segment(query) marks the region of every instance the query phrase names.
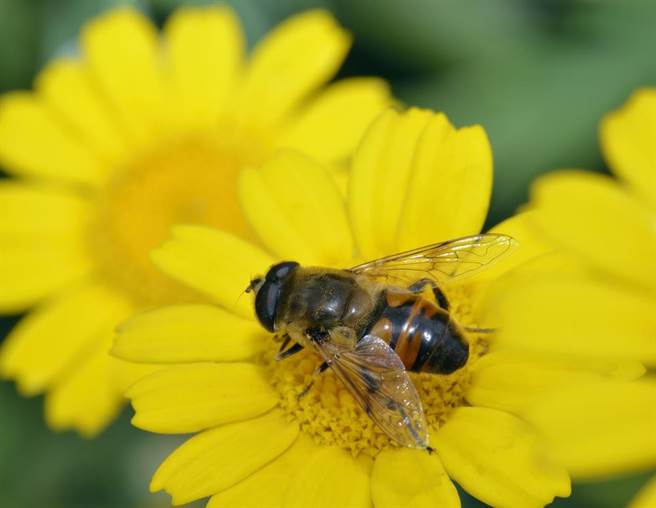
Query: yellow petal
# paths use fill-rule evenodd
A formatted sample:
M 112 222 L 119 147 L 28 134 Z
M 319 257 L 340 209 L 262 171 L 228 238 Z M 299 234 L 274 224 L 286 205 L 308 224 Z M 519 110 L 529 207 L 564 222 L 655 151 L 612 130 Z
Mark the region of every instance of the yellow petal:
M 117 357 L 136 362 L 156 362 L 160 363 L 212 361 L 232 361 L 245 360 L 254 356 L 270 338 L 257 323 L 236 316 L 214 306 L 197 304 L 166 307 L 137 315 L 121 325 L 111 353 Z
M 293 483 L 295 474 L 305 466 L 307 458 L 318 448 L 306 434 L 301 433 L 287 451 L 253 474 L 230 488 L 215 495 L 211 499 L 206 508 L 241 508 L 245 507 L 274 508 L 283 506 L 283 502 L 287 491 Z
M 13 92 L 0 98 L 0 162 L 7 171 L 13 174 L 51 180 L 78 183 L 94 186 L 103 180 L 106 170 L 101 162 L 83 141 L 61 123 L 53 112 L 48 109 L 35 95 L 23 92 Z
M 506 506 L 541 507 L 551 502 L 555 496 L 569 496 L 570 484 L 567 472 L 546 460 L 536 433 L 526 424 L 510 414 L 486 408 L 460 407 L 451 413 L 447 421 L 431 438 L 431 444 L 437 451 L 449 475 L 468 492 L 480 500 L 493 506 Z
M 282 23 L 261 42 L 256 46 L 242 82 L 239 85 L 240 92 L 234 106 L 235 114 L 240 114 L 257 124 L 269 125 L 277 121 L 295 107 L 299 101 L 331 78 L 341 64 L 350 45 L 350 37 L 327 11 L 311 10 L 294 16 Z
M 43 305 L 23 319 L 14 329 L 4 343 L 0 354 L 0 369 L 3 375 L 16 379 L 22 392 L 26 394 L 37 394 L 55 383 L 79 362 L 83 362 L 88 350 L 96 348 L 100 337 L 111 336 L 115 324 L 129 315 L 130 305 L 119 295 L 99 285 L 92 285 L 75 289 Z
M 371 483 L 372 498 L 375 508 L 396 508 L 402 506 L 408 508 L 433 508 L 438 506 L 444 508 L 460 508 L 460 500 L 457 490 L 446 473 L 439 458 L 434 454 L 429 454 L 424 451 L 405 449 L 394 449 L 390 448 L 380 452 L 376 458 L 372 472 Z
M 169 275 L 194 288 L 211 296 L 228 310 L 247 318 L 253 318 L 252 300 L 243 294 L 251 279 L 257 274 L 265 273 L 273 263 L 273 259 L 264 252 L 253 245 L 229 233 L 200 226 L 177 226 L 172 229 L 173 238 L 152 253 L 152 259 L 159 268 Z
M 356 226 L 356 237 L 360 243 L 360 253 L 364 258 L 369 259 L 397 251 L 397 232 L 401 219 L 401 213 L 412 169 L 412 164 L 419 136 L 432 117 L 431 111 L 412 108 L 401 114 L 394 111 L 389 111 L 380 116 L 367 132 L 354 157 L 348 198 L 352 223 Z
M 480 326 L 485 326 L 490 328 L 501 329 L 513 311 L 510 303 L 507 309 L 501 310 L 515 293 L 540 281 L 561 280 L 586 280 L 590 275 L 589 268 L 577 258 L 559 251 L 551 251 L 534 257 L 523 262 L 518 266 L 507 270 L 500 274 L 498 278 L 488 278 L 483 274 L 477 274 L 466 282 L 471 282 L 469 289 L 473 298 L 471 302 L 474 321 Z M 494 272 L 496 264 L 489 268 Z M 497 335 L 489 337 L 496 341 Z M 520 250 L 518 247 L 511 255 Z M 531 342 L 523 340 L 526 345 Z M 499 331 L 505 333 L 505 329 Z M 500 261 L 505 265 L 505 261 Z
M 479 232 L 485 218 L 491 190 L 491 154 L 486 135 L 479 126 L 455 130 L 444 115 L 413 108 L 402 114 L 390 111 L 381 115 L 366 133 L 354 157 L 349 188 L 349 212 L 359 245 L 361 257 L 368 259 L 398 251 Z
M 635 498 L 631 502 L 627 508 L 653 508 L 656 504 L 656 479 L 653 479 L 648 482 L 646 486 L 642 487 Z
M 642 293 L 628 291 L 623 287 L 586 278 L 549 273 L 533 277 L 530 282 L 512 285 L 500 296 L 487 304 L 487 311 L 496 318 L 501 331 L 495 336 L 495 342 L 501 346 L 562 354 L 578 355 L 616 360 L 635 360 L 651 365 L 656 364 L 656 342 L 652 331 L 656 328 L 656 316 L 653 311 L 654 299 Z M 548 316 L 548 323 L 540 326 L 535 325 L 543 322 Z
M 111 355 L 110 349 L 112 375 L 113 384 L 117 392 L 123 394 L 134 384 L 141 379 L 167 367 L 167 365 L 159 364 L 137 363 L 122 360 Z
M 322 167 L 302 154 L 286 150 L 279 153 L 259 170 L 250 169 L 243 172 L 239 183 L 241 203 L 249 222 L 271 251 L 283 259 L 296 260 L 304 264 L 339 266 L 353 259 L 353 243 L 345 207 L 341 194 L 331 175 Z
M 38 241 L 43 242 L 52 235 L 82 235 L 91 213 L 89 203 L 82 199 L 78 195 L 60 188 L 43 185 L 30 185 L 7 179 L 0 181 L 0 234 L 4 237 L 18 237 L 30 235 L 38 236 Z
M 561 171 L 538 179 L 532 189 L 532 204 L 539 212 L 535 216 L 538 225 L 557 245 L 581 256 L 599 269 L 624 278 L 640 285 L 656 288 L 656 272 L 653 268 L 653 261 L 656 257 L 656 232 L 654 228 L 654 215 L 648 209 L 614 181 L 608 177 L 580 171 Z
M 347 187 L 348 197 L 347 202 L 350 221 L 357 244 L 360 256 L 364 259 L 373 259 L 386 254 L 379 246 L 377 232 L 374 228 L 374 221 L 378 212 L 376 197 L 378 182 L 386 148 L 390 145 L 389 138 L 390 133 L 394 132 L 399 122 L 399 115 L 396 111 L 388 110 L 377 117 L 365 134 L 354 156 Z M 413 113 L 412 117 L 417 119 L 416 124 L 423 117 L 418 113 Z M 396 167 L 398 171 L 403 170 L 406 166 L 400 168 Z M 395 159 L 398 165 L 399 155 Z
M 549 440 L 555 456 L 567 466 L 574 478 L 597 478 L 653 466 L 656 462 L 656 435 L 653 430 L 656 419 L 656 381 L 652 378 L 643 381 L 629 382 L 610 382 L 586 384 L 556 392 L 540 401 L 528 415 L 529 420 L 535 423 Z
M 652 133 L 656 127 L 656 90 L 652 88 L 647 88 L 636 91 L 623 107 L 616 111 L 607 115 L 602 121 L 600 131 L 601 144 L 606 158 L 614 173 L 629 183 L 633 191 L 647 200 L 652 206 L 656 206 L 656 152 L 654 147 Z
M 191 438 L 176 450 L 162 463 L 153 477 L 150 488 L 154 492 L 163 489 L 170 494 L 175 505 L 181 504 L 217 493 L 230 487 L 254 473 L 284 452 L 294 441 L 298 433 L 297 426 L 288 422 L 280 411 L 277 410 L 259 418 L 231 424 L 205 431 Z
M 412 167 L 412 172 L 398 226 L 398 250 L 405 250 L 439 241 L 479 233 L 485 221 L 492 189 L 492 153 L 485 131 L 478 125 L 455 130 L 444 115 L 435 115 L 427 125 L 418 140 Z
M 279 141 L 279 146 L 290 147 L 323 161 L 344 160 L 351 156 L 367 128 L 376 117 L 391 101 L 388 85 L 383 80 L 372 78 L 353 78 L 339 81 L 329 87 L 305 106 L 302 110 L 291 122 L 289 129 Z
M 403 250 L 399 246 L 398 239 L 404 235 L 400 230 L 412 226 L 412 221 L 421 219 L 402 215 L 404 204 L 408 204 L 410 190 L 414 185 L 414 181 L 421 176 L 417 171 L 419 167 L 414 163 L 419 155 L 418 149 L 419 142 L 428 126 L 433 126 L 436 136 L 445 136 L 452 128 L 444 115 L 433 115 L 430 111 L 411 109 L 400 116 L 395 129 L 388 134 L 387 143 L 382 147 L 383 151 L 379 153 L 381 165 L 376 184 L 378 191 L 375 196 L 374 226 L 377 232 L 380 248 L 386 253 Z M 432 207 L 436 204 L 433 198 Z M 420 246 L 415 243 L 412 247 Z
M 55 430 L 64 430 L 70 428 L 74 428 L 86 437 L 93 437 L 105 428 L 117 415 L 124 401 L 113 380 L 113 371 L 112 364 L 115 360 L 110 357 L 108 353 L 113 333 L 109 332 L 104 336 L 98 337 L 98 344 L 94 349 L 78 359 L 76 363 L 71 367 L 68 373 L 46 396 L 45 416 L 48 424 Z
M 39 75 L 36 82 L 36 88 L 44 103 L 66 122 L 67 128 L 72 130 L 81 143 L 87 145 L 108 164 L 107 171 L 110 163 L 113 168 L 121 165 L 129 155 L 126 140 L 119 129 L 115 112 L 99 92 L 92 80 L 88 69 L 80 62 L 75 60 L 59 59 L 48 65 Z
M 542 354 L 529 355 L 519 353 L 497 352 L 486 355 L 475 364 L 470 386 L 466 395 L 467 399 L 472 405 L 490 407 L 507 411 L 517 414 L 524 413 L 546 394 L 555 390 L 610 378 L 625 379 L 636 379 L 646 371 L 641 364 L 633 362 L 595 362 L 588 359 L 575 356 L 549 356 Z
M 6 313 L 22 311 L 46 297 L 78 282 L 89 273 L 91 266 L 84 238 L 62 236 L 48 238 L 45 247 L 43 237 L 25 238 L 8 236 L 0 236 L 0 311 Z
M 332 508 L 336 507 L 345 508 L 369 508 L 371 504 L 370 497 L 370 480 L 371 460 L 364 457 L 354 458 L 340 448 L 323 446 L 315 448 L 313 453 L 307 457 L 304 467 L 295 474 L 286 493 L 283 505 L 287 508 Z
M 154 432 L 167 433 L 188 433 L 208 428 L 223 423 L 250 418 L 261 414 L 272 408 L 277 402 L 277 396 L 267 382 L 261 369 L 252 364 L 242 363 L 221 364 L 207 363 L 198 363 L 167 368 L 156 372 L 140 380 L 127 391 L 126 396 L 131 399 L 136 414 L 131 422 L 137 427 Z
M 159 64 L 160 54 L 158 35 L 155 28 L 145 16 L 134 9 L 127 7 L 112 10 L 88 23 L 82 30 L 81 42 L 85 57 L 93 77 L 99 85 L 101 91 L 108 99 L 118 119 L 133 143 L 141 147 L 148 146 L 163 132 L 168 123 L 169 114 L 164 94 L 164 85 Z
M 232 9 L 228 5 L 202 8 L 182 8 L 175 11 L 167 20 L 165 31 L 172 85 L 175 95 L 176 119 L 187 128 L 200 127 L 210 127 L 216 124 L 219 114 L 224 107 L 235 84 L 238 70 L 242 64 L 244 43 L 240 23 Z

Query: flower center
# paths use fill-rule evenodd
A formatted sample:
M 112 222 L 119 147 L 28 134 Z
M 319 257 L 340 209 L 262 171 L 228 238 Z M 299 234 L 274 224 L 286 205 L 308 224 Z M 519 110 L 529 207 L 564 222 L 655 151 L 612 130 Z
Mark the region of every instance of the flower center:
M 279 362 L 274 359 L 278 345 L 273 343 L 261 360 L 268 371 L 271 383 L 280 395 L 279 405 L 291 418 L 299 423 L 301 429 L 322 445 L 335 445 L 347 450 L 355 456 L 361 453 L 374 457 L 384 448 L 394 445 L 384 432 L 366 415 L 344 385 L 328 370 L 318 378 L 309 392 L 299 401 L 297 396 L 310 380 L 314 371 L 321 361 L 313 352 L 305 351 Z M 484 334 L 467 333 L 467 337 L 470 347 L 469 359 L 464 367 L 449 375 L 410 373 L 411 378 L 420 396 L 429 429 L 436 430 L 445 422 L 453 409 L 465 404 L 464 395 L 469 384 L 473 365 L 488 349 Z M 475 327 L 466 287 L 449 292 L 452 318 L 464 326 Z
M 142 156 L 113 179 L 99 199 L 98 214 L 89 234 L 90 245 L 93 254 L 100 262 L 101 275 L 112 285 L 121 287 L 140 305 L 157 305 L 199 300 L 200 296 L 158 271 L 149 258 L 150 251 L 168 239 L 172 225 L 183 223 L 202 224 L 230 231 L 252 241 L 256 239 L 239 206 L 237 194 L 237 177 L 241 168 L 249 164 L 257 164 L 259 157 L 254 147 L 240 147 L 233 142 L 221 142 L 210 136 L 198 135 L 171 142 L 157 150 Z

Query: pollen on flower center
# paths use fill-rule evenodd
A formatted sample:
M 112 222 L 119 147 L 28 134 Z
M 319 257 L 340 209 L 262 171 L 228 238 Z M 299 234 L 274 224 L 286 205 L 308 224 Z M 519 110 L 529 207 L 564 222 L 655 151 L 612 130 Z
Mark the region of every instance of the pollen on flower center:
M 118 174 L 99 197 L 98 215 L 90 230 L 89 241 L 93 256 L 99 260 L 102 273 L 113 285 L 120 285 L 138 302 L 144 304 L 158 304 L 194 300 L 198 298 L 191 290 L 183 287 L 157 270 L 150 261 L 149 253 L 161 244 L 169 237 L 171 226 L 182 223 L 197 223 L 230 231 L 250 240 L 254 240 L 254 236 L 239 206 L 237 195 L 237 179 L 239 171 L 246 165 L 253 163 L 253 154 L 258 150 L 244 151 L 204 136 L 196 136 L 171 142 L 135 161 Z
M 261 360 L 268 372 L 272 384 L 280 396 L 280 406 L 290 418 L 298 422 L 302 431 L 310 435 L 318 444 L 339 446 L 355 455 L 363 454 L 374 457 L 384 448 L 395 445 L 364 412 L 342 383 L 328 370 L 319 377 L 310 391 L 299 401 L 297 396 L 310 380 L 313 372 L 321 361 L 313 352 L 305 351 L 279 362 L 274 359 L 278 345 L 272 342 L 272 347 L 263 354 Z M 409 373 L 421 398 L 429 428 L 436 430 L 445 422 L 453 409 L 464 404 L 464 394 L 470 382 L 472 366 L 488 349 L 484 335 L 469 333 L 470 354 L 467 365 L 450 375 L 422 374 Z M 459 291 L 453 294 L 451 302 L 451 315 L 460 323 L 467 326 L 474 326 L 466 291 Z

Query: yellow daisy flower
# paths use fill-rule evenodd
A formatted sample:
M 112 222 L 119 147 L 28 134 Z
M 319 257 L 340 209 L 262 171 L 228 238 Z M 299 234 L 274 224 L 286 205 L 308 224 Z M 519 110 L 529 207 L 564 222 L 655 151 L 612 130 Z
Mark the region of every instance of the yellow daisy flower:
M 126 7 L 112 11 L 88 23 L 81 32 L 81 58 L 54 60 L 37 78 L 34 92 L 14 92 L 0 98 L 0 163 L 14 178 L 0 181 L 0 311 L 9 314 L 35 308 L 15 329 L 1 350 L 0 369 L 4 376 L 15 379 L 22 394 L 30 395 L 46 391 L 46 419 L 55 430 L 72 427 L 89 436 L 102 429 L 120 409 L 122 386 L 140 371 L 107 356 L 115 324 L 138 309 L 168 302 L 197 301 L 200 296 L 160 274 L 151 264 L 147 253 L 165 239 L 171 225 L 180 221 L 211 225 L 255 242 L 257 237 L 237 204 L 237 175 L 243 167 L 263 162 L 279 147 L 294 147 L 336 167 L 348 159 L 367 124 L 391 101 L 386 83 L 375 78 L 348 79 L 323 87 L 332 78 L 349 49 L 350 37 L 326 11 L 309 11 L 284 21 L 246 56 L 241 25 L 228 7 L 182 8 L 169 17 L 161 37 L 146 16 Z
M 507 347 L 525 350 L 529 348 L 541 355 L 574 356 L 573 362 L 615 362 L 634 363 L 636 374 L 656 367 L 656 166 L 653 134 L 656 129 L 656 89 L 637 91 L 624 107 L 606 116 L 601 125 L 601 144 L 607 160 L 617 178 L 583 171 L 559 171 L 540 178 L 532 188 L 528 225 L 548 248 L 558 252 L 552 257 L 551 265 L 537 263 L 528 270 L 518 270 L 504 282 L 502 292 L 493 292 L 495 299 L 488 308 L 500 320 L 502 331 L 496 340 Z M 591 380 L 576 387 L 555 391 L 535 405 L 527 417 L 543 429 L 558 456 L 577 478 L 598 478 L 629 471 L 656 468 L 656 380 L 652 370 L 639 379 L 624 382 Z M 633 507 L 656 506 L 656 479 L 634 503 Z M 532 341 L 524 340 L 529 333 Z
M 388 110 L 371 125 L 353 158 L 346 201 L 323 166 L 296 151 L 282 151 L 259 170 L 244 171 L 239 182 L 240 203 L 259 241 L 253 243 L 229 233 L 200 226 L 176 226 L 172 239 L 152 254 L 156 264 L 165 272 L 212 298 L 216 304 L 173 305 L 138 315 L 121 326 L 112 353 L 129 361 L 177 364 L 142 378 L 126 392 L 136 412 L 133 423 L 140 428 L 159 433 L 197 433 L 169 456 L 154 475 L 150 489 L 168 491 L 176 505 L 211 495 L 208 507 L 346 506 L 351 507 L 460 506 L 454 480 L 474 496 L 494 506 L 542 506 L 570 492 L 568 473 L 550 461 L 537 432 L 514 413 L 471 403 L 469 392 L 473 386 L 485 392 L 487 380 L 477 374 L 480 365 L 496 365 L 505 358 L 486 353 L 489 346 L 485 334 L 470 334 L 470 357 L 466 366 L 450 375 L 412 374 L 430 429 L 430 444 L 436 453 L 395 447 L 328 370 L 301 401 L 296 398 L 320 360 L 306 351 L 279 363 L 274 360 L 278 346 L 253 317 L 252 300 L 242 294 L 252 277 L 279 260 L 292 259 L 310 265 L 343 267 L 404 249 L 479 232 L 486 217 L 492 182 L 492 159 L 487 137 L 480 126 L 455 129 L 444 115 L 413 109 L 403 113 Z M 466 283 L 446 289 L 455 319 L 466 325 L 483 326 L 474 303 L 492 280 L 542 249 L 527 238 L 521 215 L 495 228 L 519 238 L 523 248 Z M 509 367 L 505 373 L 508 383 L 522 383 L 526 372 Z

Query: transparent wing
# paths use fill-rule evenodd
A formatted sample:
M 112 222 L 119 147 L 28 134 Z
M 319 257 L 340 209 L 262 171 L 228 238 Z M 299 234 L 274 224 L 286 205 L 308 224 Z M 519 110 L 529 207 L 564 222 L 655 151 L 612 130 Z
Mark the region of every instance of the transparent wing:
M 428 432 L 420 398 L 399 357 L 382 339 L 372 335 L 367 335 L 360 340 L 354 348 L 345 344 L 345 341 L 338 340 L 315 343 L 317 350 L 375 423 L 392 439 L 403 446 L 415 448 L 426 448 L 428 444 Z
M 461 238 L 427 246 L 375 260 L 354 267 L 349 270 L 359 274 L 364 274 L 384 283 L 406 287 L 423 278 L 427 278 L 442 284 L 458 279 L 473 275 L 511 252 L 517 244 L 516 240 L 509 236 L 498 234 L 481 234 Z

